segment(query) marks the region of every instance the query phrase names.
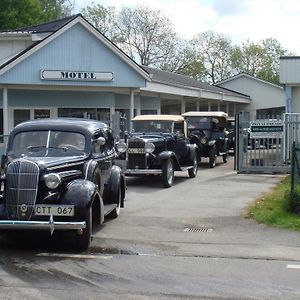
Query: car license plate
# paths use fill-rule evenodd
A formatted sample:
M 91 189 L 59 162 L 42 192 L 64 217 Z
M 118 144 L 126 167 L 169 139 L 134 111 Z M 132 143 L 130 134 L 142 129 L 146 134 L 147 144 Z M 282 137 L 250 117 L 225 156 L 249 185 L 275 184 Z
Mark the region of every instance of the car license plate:
M 58 216 L 74 216 L 74 205 L 36 205 L 35 208 L 35 215 L 46 216 L 51 216 L 49 215 Z
M 145 152 L 144 148 L 129 148 L 128 151 L 128 153 L 141 154 L 145 153 Z

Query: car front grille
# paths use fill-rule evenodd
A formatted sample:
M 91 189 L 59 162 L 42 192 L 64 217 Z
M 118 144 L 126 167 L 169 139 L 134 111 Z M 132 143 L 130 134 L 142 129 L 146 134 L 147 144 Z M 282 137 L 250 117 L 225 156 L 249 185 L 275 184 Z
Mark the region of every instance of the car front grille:
M 38 185 L 39 177 L 39 169 L 36 163 L 29 161 L 25 159 L 19 159 L 12 162 L 8 165 L 6 177 L 6 204 L 7 214 L 9 219 L 22 220 L 29 220 L 33 212 L 36 200 L 37 194 Z
M 133 138 L 128 140 L 128 168 L 131 169 L 145 169 L 146 167 L 146 153 L 144 152 L 145 142 L 143 139 L 137 138 Z M 145 153 L 140 153 L 143 152 Z

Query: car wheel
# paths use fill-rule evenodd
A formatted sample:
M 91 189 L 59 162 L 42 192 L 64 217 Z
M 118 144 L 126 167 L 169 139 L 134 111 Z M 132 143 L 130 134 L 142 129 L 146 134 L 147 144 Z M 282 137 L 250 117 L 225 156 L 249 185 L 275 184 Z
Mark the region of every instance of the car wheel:
M 163 186 L 167 188 L 172 186 L 173 185 L 174 175 L 174 168 L 172 159 L 168 159 L 164 161 L 162 167 L 162 180 Z
M 86 224 L 86 228 L 79 234 L 76 236 L 76 248 L 81 251 L 84 251 L 88 249 L 90 245 L 92 236 L 92 208 L 90 207 L 87 213 L 85 220 Z
M 121 187 L 119 184 L 118 193 L 118 203 L 117 205 L 108 215 L 109 218 L 116 218 L 120 215 L 121 205 L 121 199 L 122 195 L 121 191 Z
M 196 155 L 194 155 L 193 166 L 193 168 L 189 169 L 188 172 L 189 177 L 192 178 L 196 177 L 198 168 L 198 161 Z
M 215 148 L 212 148 L 210 152 L 209 161 L 209 166 L 212 168 L 214 168 L 216 164 L 217 156 L 216 157 L 216 152 Z
M 226 153 L 222 155 L 223 161 L 225 163 L 227 163 L 228 159 L 228 150 Z

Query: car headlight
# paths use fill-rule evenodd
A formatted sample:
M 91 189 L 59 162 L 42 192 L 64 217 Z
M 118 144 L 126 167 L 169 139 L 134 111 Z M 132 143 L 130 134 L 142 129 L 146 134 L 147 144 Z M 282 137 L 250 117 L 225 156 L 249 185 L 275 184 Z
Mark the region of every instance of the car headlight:
M 202 143 L 200 144 L 204 144 L 203 145 L 207 143 L 207 139 L 208 138 L 205 137 L 201 138 L 200 142 Z
M 127 148 L 127 147 L 126 143 L 122 142 L 119 142 L 116 146 L 118 152 L 122 153 L 126 152 Z
M 61 181 L 61 176 L 59 174 L 53 173 L 52 173 L 45 175 L 45 178 L 44 176 L 46 186 L 50 189 L 54 189 L 58 187 L 60 184 L 62 180 Z
M 152 143 L 146 143 L 144 148 L 146 153 L 152 153 L 155 149 L 155 145 Z

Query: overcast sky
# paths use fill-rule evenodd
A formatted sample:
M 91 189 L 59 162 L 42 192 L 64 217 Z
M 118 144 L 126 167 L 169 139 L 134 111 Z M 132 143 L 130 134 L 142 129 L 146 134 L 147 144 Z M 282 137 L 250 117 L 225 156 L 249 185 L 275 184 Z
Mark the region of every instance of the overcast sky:
M 248 40 L 255 42 L 259 42 L 263 39 L 272 37 L 278 40 L 284 48 L 296 55 L 300 55 L 300 39 L 299 35 L 300 23 L 300 0 L 150 0 L 75 0 L 76 14 L 80 9 L 93 2 L 106 6 L 115 6 L 117 9 L 123 6 L 131 6 L 144 5 L 154 9 L 160 9 L 165 17 L 169 17 L 174 25 L 176 32 L 186 39 L 192 38 L 195 34 L 210 30 L 227 35 L 236 44 L 240 45 Z

